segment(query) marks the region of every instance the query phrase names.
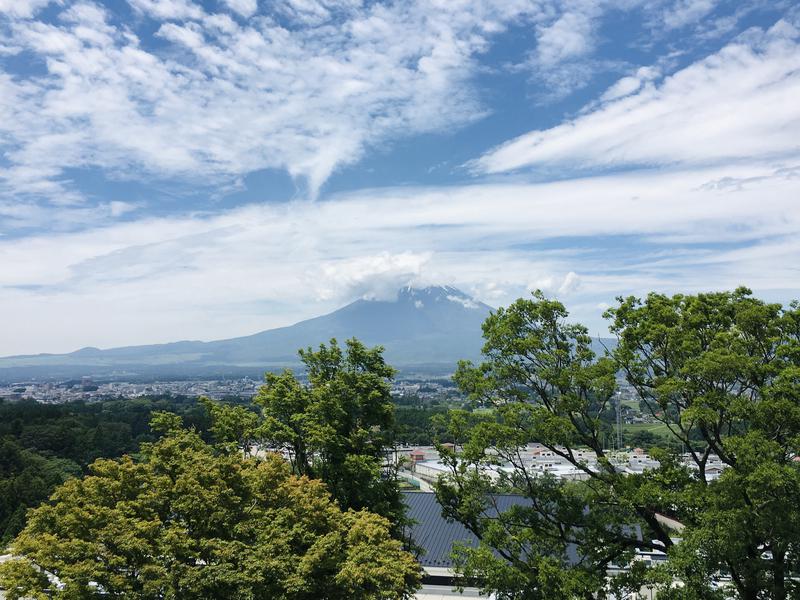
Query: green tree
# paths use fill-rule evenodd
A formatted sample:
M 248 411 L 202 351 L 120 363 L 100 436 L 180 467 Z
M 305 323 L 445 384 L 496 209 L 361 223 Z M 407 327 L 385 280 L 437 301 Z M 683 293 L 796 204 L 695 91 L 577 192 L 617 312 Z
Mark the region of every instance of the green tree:
M 790 574 L 797 575 L 800 534 L 800 465 L 793 459 L 800 451 L 800 316 L 797 305 L 787 308 L 753 299 L 748 291 L 668 297 L 651 293 L 644 302 L 628 297 L 606 313 L 620 341 L 612 355 L 596 358 L 586 327 L 570 323 L 564 306 L 537 293 L 491 315 L 484 325 L 484 364 L 461 363 L 455 379 L 472 397 L 496 406 L 496 420 L 469 426 L 459 417 L 450 422 L 450 433 L 459 445 L 459 452 L 444 452 L 451 474 L 436 486 L 445 514 L 463 523 L 481 539 L 480 548 L 458 550 L 459 566 L 464 575 L 507 598 L 573 598 L 605 593 L 611 585 L 634 590 L 644 582 L 661 583 L 663 597 L 714 598 L 723 594 L 711 585 L 724 572 L 734 580 L 731 592 L 744 599 L 793 597 L 800 592 Z M 603 447 L 602 413 L 608 409 L 620 371 L 669 430 L 672 440 L 688 450 L 692 463 L 666 450 L 653 451 L 661 466 L 638 474 L 626 474 Z M 565 482 L 532 473 L 520 450 L 535 440 L 584 473 L 586 482 Z M 646 569 L 642 563 L 608 584 L 607 567 L 628 564 L 636 548 L 667 551 L 669 560 L 665 569 Z M 494 493 L 510 490 L 527 498 L 524 503 L 496 516 L 492 508 Z M 717 480 L 706 470 L 712 455 L 718 455 L 727 468 Z M 501 461 L 512 468 L 496 482 L 488 477 L 485 469 Z M 677 545 L 663 515 L 671 517 L 686 526 Z M 678 591 L 665 589 L 675 576 L 684 583 Z M 640 527 L 643 539 L 632 534 Z
M 613 357 L 656 418 L 668 427 L 671 437 L 683 446 L 691 459 L 692 475 L 673 505 L 662 504 L 661 510 L 674 516 L 687 526 L 679 553 L 689 569 L 696 568 L 694 557 L 702 556 L 705 565 L 729 572 L 741 599 L 768 597 L 780 600 L 800 595 L 796 576 L 800 570 L 800 465 L 794 460 L 800 453 L 800 308 L 796 302 L 787 308 L 753 298 L 749 289 L 740 288 L 732 292 L 671 296 L 651 294 L 643 301 L 632 297 L 623 299 L 607 314 L 620 341 Z M 726 468 L 716 481 L 709 471 L 709 458 L 716 455 Z
M 24 527 L 26 510 L 37 506 L 47 498 L 55 487 L 70 477 L 81 474 L 79 466 L 71 461 L 64 459 L 44 457 L 21 447 L 10 437 L 0 438 L 0 551 Z
M 140 463 L 127 456 L 119 460 L 98 460 L 91 466 L 91 476 L 70 480 L 56 490 L 50 502 L 34 510 L 24 530 L 13 543 L 14 560 L 0 566 L 0 582 L 10 598 L 43 598 L 46 586 L 56 598 L 217 599 L 384 599 L 409 597 L 419 582 L 418 564 L 390 535 L 387 520 L 364 511 L 343 511 L 333 502 L 323 483 L 292 475 L 285 461 L 273 454 L 262 460 L 244 457 L 238 450 L 223 451 L 204 442 L 196 433 L 179 428 L 176 419 L 157 414 L 155 426 L 166 434 L 159 441 L 144 446 Z
M 233 425 L 249 418 L 258 418 L 251 407 L 231 406 L 218 408 L 227 417 L 218 419 L 218 431 L 209 432 L 211 416 L 203 405 L 195 399 L 182 396 L 163 395 L 155 398 L 120 399 L 91 402 L 78 401 L 58 405 L 42 404 L 32 400 L 9 402 L 0 399 L 0 550 L 23 528 L 27 509 L 37 506 L 51 495 L 55 488 L 68 477 L 85 473 L 89 464 L 98 458 L 112 458 L 136 451 L 142 441 L 154 441 L 149 424 L 153 411 L 167 410 L 179 413 L 187 424 L 202 432 L 227 443 L 242 429 Z
M 263 440 L 274 447 L 288 451 L 296 473 L 323 480 L 343 509 L 368 509 L 397 523 L 402 520 L 403 506 L 393 469 L 385 463 L 394 435 L 394 406 L 392 402 L 390 383 L 395 372 L 384 360 L 381 347 L 367 348 L 358 340 L 350 339 L 343 350 L 334 340 L 315 351 L 310 348 L 299 353 L 306 367 L 307 383 L 303 383 L 289 369 L 280 374 L 267 373 L 266 382 L 254 400 L 262 409 L 264 421 L 259 432 Z
M 215 441 L 220 444 L 228 444 L 248 455 L 256 441 L 256 434 L 259 424 L 259 416 L 254 412 L 243 406 L 233 406 L 217 403 L 206 397 L 202 397 L 198 400 L 206 409 L 209 414 L 211 421 L 210 431 Z
M 625 436 L 630 444 L 634 446 L 646 448 L 657 446 L 660 440 L 660 437 L 650 431 L 644 430 L 639 430 Z

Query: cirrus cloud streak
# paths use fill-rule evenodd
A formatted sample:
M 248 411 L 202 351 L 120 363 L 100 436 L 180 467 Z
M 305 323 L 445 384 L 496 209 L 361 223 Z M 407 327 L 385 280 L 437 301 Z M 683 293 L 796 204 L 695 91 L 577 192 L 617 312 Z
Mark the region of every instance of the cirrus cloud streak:
M 641 69 L 617 83 L 605 94 L 608 101 L 590 105 L 580 116 L 550 129 L 533 131 L 516 138 L 486 153 L 471 164 L 475 170 L 484 173 L 500 173 L 526 168 L 551 170 L 555 167 L 577 169 L 666 165 L 703 165 L 762 157 L 779 159 L 800 156 L 800 102 L 795 101 L 800 95 L 800 32 L 788 22 L 780 21 L 768 31 L 752 30 L 714 54 L 657 82 L 653 81 L 655 73 L 652 69 Z

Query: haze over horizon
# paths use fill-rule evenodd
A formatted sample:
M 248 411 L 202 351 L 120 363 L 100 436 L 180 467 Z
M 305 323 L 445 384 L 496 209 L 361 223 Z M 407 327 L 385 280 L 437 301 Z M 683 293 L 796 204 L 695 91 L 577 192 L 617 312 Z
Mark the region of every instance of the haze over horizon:
M 364 2 L 360 0 L 289 0 L 280 4 L 249 0 L 130 0 L 117 2 L 0 0 L 0 314 L 4 315 L 0 355 L 71 351 L 84 346 L 113 347 L 191 339 L 224 339 L 277 327 L 329 312 L 356 298 L 388 299 L 399 287 L 451 284 L 494 308 L 538 288 L 561 299 L 595 334 L 606 330 L 601 314 L 617 295 L 705 291 L 748 285 L 762 298 L 786 303 L 800 296 L 800 13 L 797 2 L 756 0 L 555 0 Z
M 302 368 L 298 349 L 317 348 L 335 338 L 344 348 L 346 341 L 354 338 L 370 347 L 381 346 L 387 361 L 402 372 L 440 376 L 451 374 L 460 360 L 479 360 L 483 344 L 482 325 L 492 309 L 455 288 L 434 286 L 419 289 L 406 286 L 398 291 L 392 300 L 357 300 L 332 312 L 284 327 L 252 332 L 244 336 L 211 341 L 175 340 L 167 344 L 130 346 L 104 349 L 86 347 L 67 353 L 0 357 L 0 382 L 69 380 L 87 376 L 103 378 L 216 377 L 261 375 L 265 370 L 278 371 L 287 367 Z

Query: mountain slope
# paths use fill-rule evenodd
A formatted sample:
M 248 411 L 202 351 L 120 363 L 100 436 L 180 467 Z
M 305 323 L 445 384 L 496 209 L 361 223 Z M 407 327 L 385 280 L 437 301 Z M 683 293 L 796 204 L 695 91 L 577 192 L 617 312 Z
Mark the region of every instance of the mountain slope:
M 248 336 L 210 342 L 186 341 L 164 344 L 107 349 L 85 348 L 68 354 L 21 356 L 0 358 L 0 379 L 36 377 L 70 377 L 84 374 L 103 375 L 209 375 L 223 371 L 258 371 L 297 363 L 297 349 L 317 345 L 334 337 L 340 340 L 356 337 L 369 345 L 381 344 L 385 347 L 387 360 L 397 367 L 423 367 L 448 371 L 462 358 L 477 358 L 481 345 L 481 324 L 492 308 L 451 287 L 430 287 L 422 289 L 402 288 L 394 301 L 358 300 L 329 314 L 303 321 L 291 326 L 265 331 Z

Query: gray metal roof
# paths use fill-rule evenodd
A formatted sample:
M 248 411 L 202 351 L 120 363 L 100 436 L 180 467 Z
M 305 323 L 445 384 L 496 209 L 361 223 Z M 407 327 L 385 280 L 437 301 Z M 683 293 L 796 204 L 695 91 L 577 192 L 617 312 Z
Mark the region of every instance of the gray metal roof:
M 408 508 L 407 516 L 413 523 L 410 528 L 410 536 L 416 544 L 422 548 L 423 552 L 419 559 L 423 567 L 451 567 L 453 563 L 450 556 L 453 542 L 458 541 L 473 546 L 477 546 L 477 538 L 462 525 L 456 522 L 446 520 L 441 513 L 441 507 L 436 500 L 435 494 L 428 492 L 406 492 L 402 495 Z
M 453 563 L 451 557 L 453 543 L 457 542 L 474 547 L 478 545 L 478 539 L 460 523 L 446 519 L 442 515 L 442 509 L 432 492 L 403 492 L 403 498 L 408 508 L 407 515 L 413 522 L 410 528 L 410 537 L 424 550 L 419 560 L 423 567 L 452 567 Z M 498 495 L 493 497 L 499 511 L 503 512 L 515 505 L 527 505 L 531 502 L 523 496 L 513 495 Z M 487 511 L 487 516 L 492 516 L 497 512 L 492 508 Z
M 442 517 L 442 509 L 432 492 L 403 492 L 404 501 L 407 507 L 407 517 L 413 521 L 409 533 L 411 538 L 424 552 L 418 559 L 423 567 L 443 567 L 448 568 L 453 566 L 451 555 L 453 543 L 458 542 L 468 546 L 477 547 L 478 543 L 477 537 L 459 523 Z M 514 506 L 530 506 L 530 500 L 521 495 L 495 495 L 492 501 L 498 507 L 487 509 L 486 516 L 491 517 L 496 516 L 498 511 L 503 512 Z M 566 548 L 566 559 L 574 565 L 580 561 L 576 545 L 568 544 Z M 622 528 L 641 540 L 641 528 L 637 525 Z

